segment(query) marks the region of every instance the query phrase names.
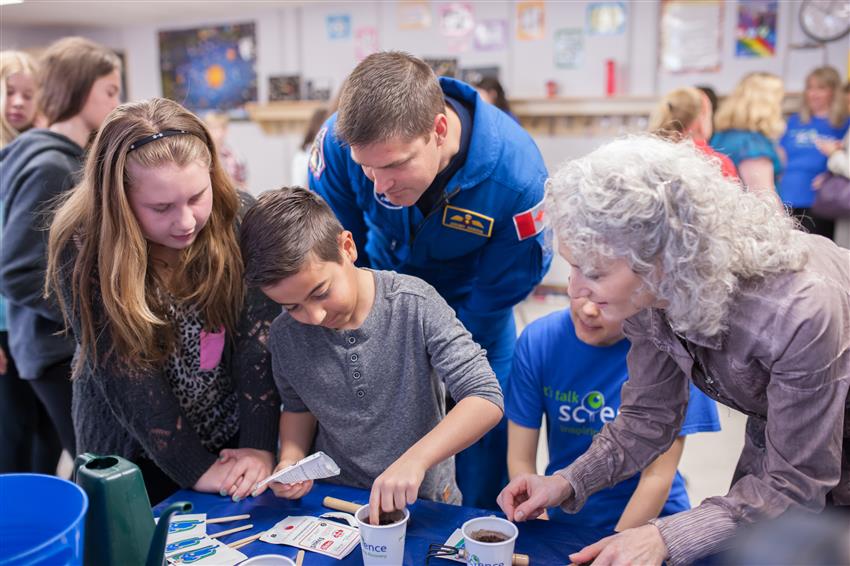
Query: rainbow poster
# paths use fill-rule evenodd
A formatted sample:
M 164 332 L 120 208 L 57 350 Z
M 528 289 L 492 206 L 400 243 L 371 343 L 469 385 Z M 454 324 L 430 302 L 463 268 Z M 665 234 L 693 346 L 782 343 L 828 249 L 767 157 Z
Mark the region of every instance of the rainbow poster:
M 761 58 L 771 57 L 775 56 L 776 46 L 777 0 L 739 0 L 738 5 L 736 57 Z
M 212 110 L 226 112 L 237 119 L 246 117 L 245 102 L 257 101 L 256 44 L 254 22 L 210 27 L 159 32 L 160 60 L 163 96 L 177 101 L 196 113 Z

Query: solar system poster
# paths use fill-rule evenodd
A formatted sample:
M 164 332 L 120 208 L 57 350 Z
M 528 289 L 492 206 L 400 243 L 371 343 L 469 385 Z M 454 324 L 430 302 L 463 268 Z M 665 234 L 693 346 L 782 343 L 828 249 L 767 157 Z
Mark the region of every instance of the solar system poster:
M 244 103 L 257 101 L 256 43 L 254 22 L 238 24 L 159 32 L 160 59 L 163 95 L 182 104 L 194 112 L 218 111 L 227 112 L 234 120 L 247 118 Z

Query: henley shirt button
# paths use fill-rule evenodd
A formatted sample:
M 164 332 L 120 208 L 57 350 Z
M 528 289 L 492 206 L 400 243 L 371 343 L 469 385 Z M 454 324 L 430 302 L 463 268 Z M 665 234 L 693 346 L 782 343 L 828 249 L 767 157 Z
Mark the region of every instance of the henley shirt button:
M 353 374 L 353 378 L 355 379 L 359 379 L 361 377 L 361 373 L 359 371 L 355 371 Z
M 347 342 L 348 340 L 348 344 L 352 345 L 356 343 L 356 338 L 352 336 L 350 337 L 348 337 Z
M 357 354 L 351 354 L 350 359 L 351 362 L 355 362 L 358 361 L 359 358 Z
M 361 398 L 365 395 L 365 392 L 362 390 L 358 390 L 357 392 L 357 396 Z

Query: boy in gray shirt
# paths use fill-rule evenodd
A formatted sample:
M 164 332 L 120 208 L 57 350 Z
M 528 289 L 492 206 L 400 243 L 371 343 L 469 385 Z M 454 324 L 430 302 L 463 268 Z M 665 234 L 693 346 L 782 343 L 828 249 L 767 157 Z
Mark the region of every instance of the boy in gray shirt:
M 338 463 L 342 473 L 333 481 L 371 490 L 370 505 L 376 521 L 378 510 L 392 511 L 414 502 L 418 497 L 457 504 L 462 500 L 455 480 L 453 456 L 488 432 L 502 417 L 503 395 L 484 353 L 437 292 L 421 279 L 385 271 L 373 271 L 356 267 L 357 252 L 351 233 L 344 230 L 327 204 L 317 195 L 303 188 L 287 188 L 263 194 L 245 216 L 240 232 L 247 285 L 256 286 L 286 309 L 272 324 L 269 347 L 272 354 L 274 377 L 283 402 L 280 424 L 280 470 L 315 451 L 324 451 Z M 309 483 L 291 485 L 273 484 L 273 491 L 280 497 L 299 498 L 313 486 Z M 445 387 L 458 404 L 446 415 L 444 400 Z

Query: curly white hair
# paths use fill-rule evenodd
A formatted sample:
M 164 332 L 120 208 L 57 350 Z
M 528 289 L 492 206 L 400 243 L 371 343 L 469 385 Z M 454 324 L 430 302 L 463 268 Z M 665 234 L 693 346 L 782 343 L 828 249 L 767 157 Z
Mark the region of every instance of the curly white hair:
M 767 196 L 745 192 L 739 183 L 722 175 L 718 159 L 708 157 L 689 142 L 674 143 L 648 134 L 621 138 L 564 165 L 546 183 L 546 215 L 559 243 L 566 245 L 580 268 L 591 269 L 610 259 L 623 258 L 657 299 L 667 302 L 665 313 L 676 332 L 693 332 L 709 338 L 727 329 L 727 317 L 733 296 L 741 280 L 784 271 L 801 270 L 807 258 L 795 221 Z

